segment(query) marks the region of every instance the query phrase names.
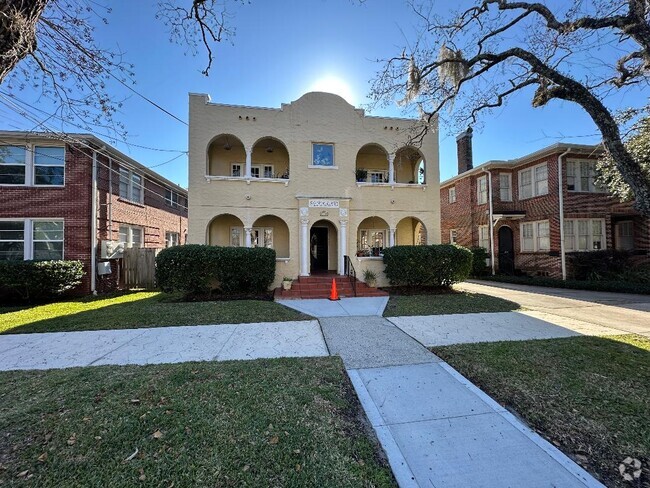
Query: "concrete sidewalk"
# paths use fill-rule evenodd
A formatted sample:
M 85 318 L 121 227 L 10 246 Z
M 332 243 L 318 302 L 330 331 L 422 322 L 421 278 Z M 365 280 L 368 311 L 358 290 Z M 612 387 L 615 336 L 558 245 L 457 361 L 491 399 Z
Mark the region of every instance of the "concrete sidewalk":
M 389 297 L 355 297 L 353 298 L 343 298 L 337 301 L 331 301 L 327 299 L 304 299 L 276 300 L 276 302 L 288 307 L 299 311 L 317 318 L 326 317 L 357 316 L 382 316 Z
M 521 486 L 540 487 L 580 487 L 603 486 L 556 448 L 536 434 L 427 349 L 385 319 L 377 317 L 340 317 L 321 319 L 324 336 L 332 354 L 340 354 L 363 407 L 385 451 L 400 486 L 468 487 L 472 486 L 491 487 Z
M 243 360 L 263 358 L 327 356 L 328 352 L 317 321 L 295 321 L 261 323 L 149 328 L 118 330 L 0 335 L 0 370 L 69 368 L 81 366 L 176 363 L 190 361 L 204 361 Z

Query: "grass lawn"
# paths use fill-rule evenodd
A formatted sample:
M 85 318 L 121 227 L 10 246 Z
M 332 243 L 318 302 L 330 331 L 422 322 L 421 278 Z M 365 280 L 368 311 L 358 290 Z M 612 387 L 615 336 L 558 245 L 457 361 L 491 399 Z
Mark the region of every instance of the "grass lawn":
M 544 436 L 594 474 L 607 486 L 646 486 L 650 479 L 650 339 L 633 335 L 606 337 L 578 337 L 561 339 L 475 344 L 440 347 L 431 349 L 498 401 L 513 410 Z M 618 471 L 619 464 L 628 456 L 639 459 L 645 466 L 640 484 L 631 484 L 623 480 Z
M 366 434 L 360 407 L 339 358 L 286 359 L 215 363 L 188 363 L 173 365 L 80 368 L 64 370 L 0 373 L 0 485 L 54 487 L 102 486 L 121 487 L 144 486 L 317 486 L 321 487 L 396 486 L 389 468 L 379 455 L 379 450 Z
M 0 333 L 24 333 L 135 328 L 161 326 L 190 325 L 305 320 L 311 317 L 271 301 L 248 300 L 203 302 L 178 302 L 175 296 L 157 292 L 136 292 L 70 300 L 25 308 L 0 308 Z
M 518 304 L 507 300 L 482 294 L 461 292 L 452 292 L 441 294 L 415 295 L 391 296 L 383 316 L 406 316 L 452 314 L 487 312 L 505 312 L 520 309 Z

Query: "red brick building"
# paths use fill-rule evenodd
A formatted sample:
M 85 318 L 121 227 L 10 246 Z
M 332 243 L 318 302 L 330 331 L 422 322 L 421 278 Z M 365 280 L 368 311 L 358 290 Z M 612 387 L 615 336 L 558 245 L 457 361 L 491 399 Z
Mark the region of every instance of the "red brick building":
M 187 191 L 166 179 L 91 134 L 70 134 L 70 142 L 54 139 L 50 135 L 0 130 L 0 260 L 15 259 L 55 259 L 80 260 L 84 263 L 86 274 L 78 293 L 106 291 L 119 286 L 123 247 L 161 248 L 185 243 L 187 231 Z M 105 262 L 110 263 L 110 273 L 102 274 L 106 269 Z
M 595 185 L 595 163 L 602 150 L 599 146 L 564 144 L 558 143 L 517 159 L 505 161 L 490 161 L 473 168 L 471 129 L 458 136 L 458 175 L 441 183 L 440 190 L 441 206 L 441 239 L 443 243 L 457 243 L 466 247 L 481 246 L 489 250 L 492 271 L 506 273 L 521 272 L 526 274 L 556 277 L 566 276 L 566 253 L 607 249 L 627 250 L 642 260 L 647 259 L 650 246 L 650 222 L 635 211 L 630 203 L 621 203 Z

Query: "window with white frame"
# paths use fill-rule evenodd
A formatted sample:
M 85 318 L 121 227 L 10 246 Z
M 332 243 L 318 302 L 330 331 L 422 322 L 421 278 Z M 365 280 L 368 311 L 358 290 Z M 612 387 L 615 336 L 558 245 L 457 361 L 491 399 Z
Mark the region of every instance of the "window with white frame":
M 176 232 L 171 232 L 169 231 L 165 233 L 165 247 L 169 247 L 178 246 L 180 243 L 180 234 Z
M 177 208 L 182 205 L 182 198 L 179 193 L 172 190 L 166 189 L 165 192 L 165 201 L 167 205 L 172 207 Z
M 600 193 L 606 190 L 596 184 L 596 161 L 568 161 L 566 165 L 567 181 L 567 190 L 577 192 L 593 192 Z
M 262 164 L 263 173 L 263 177 L 266 178 L 274 178 L 274 165 L 265 164 L 263 166 Z
M 259 178 L 260 176 L 260 166 L 256 165 L 252 166 L 251 167 L 251 177 L 254 178 Z
M 119 241 L 123 243 L 126 248 L 139 248 L 143 247 L 143 231 L 141 227 L 132 226 L 128 225 L 119 225 Z
M 0 145 L 0 185 L 53 186 L 63 186 L 65 175 L 65 148 L 61 146 L 32 146 Z
M 457 234 L 457 229 L 451 229 L 450 232 L 450 243 L 452 244 L 456 244 L 457 242 L 457 238 L 458 232 Z
M 488 187 L 487 176 L 483 176 L 477 178 L 477 204 L 483 204 L 487 203 L 488 199 Z
M 368 181 L 372 183 L 382 183 L 387 182 L 387 177 L 385 172 L 381 170 L 369 170 L 368 173 Z
M 519 171 L 519 199 L 525 199 L 548 194 L 548 168 L 546 163 L 545 163 Z
M 119 194 L 121 198 L 134 202 L 142 203 L 144 195 L 143 186 L 143 176 L 125 168 L 120 168 L 119 173 L 120 177 L 119 186 Z
M 448 199 L 449 203 L 455 203 L 456 201 L 456 190 L 455 185 L 454 187 L 450 187 L 448 190 Z
M 620 221 L 615 224 L 616 248 L 618 250 L 630 250 L 634 249 L 634 244 L 633 221 Z
M 0 260 L 62 260 L 64 255 L 64 220 L 57 220 L 27 219 L 23 220 L 14 220 L 0 221 Z
M 545 220 L 546 221 L 527 222 L 520 225 L 521 242 L 521 252 L 542 252 L 550 250 L 550 232 L 549 221 Z
M 232 227 L 230 233 L 230 246 L 235 247 L 239 247 L 243 246 L 243 240 L 242 238 L 243 228 L 237 227 Z
M 387 234 L 387 229 L 360 229 L 358 239 L 358 251 L 365 252 L 371 256 L 380 256 L 386 246 L 387 240 L 386 238 Z
M 512 177 L 511 173 L 499 173 L 499 182 L 500 200 L 504 202 L 512 201 Z
M 478 227 L 479 235 L 479 247 L 481 247 L 489 251 L 490 245 L 489 229 L 487 225 L 482 225 Z
M 234 177 L 239 177 L 243 176 L 242 169 L 243 165 L 240 163 L 232 163 L 231 168 L 231 176 Z
M 251 229 L 251 247 L 262 247 L 273 248 L 273 227 L 255 227 Z M 244 234 L 244 227 L 232 227 L 231 232 L 230 245 L 233 247 L 240 247 L 245 245 Z
M 564 242 L 566 251 L 590 251 L 603 249 L 606 247 L 605 238 L 605 221 L 602 219 L 565 219 L 564 224 Z

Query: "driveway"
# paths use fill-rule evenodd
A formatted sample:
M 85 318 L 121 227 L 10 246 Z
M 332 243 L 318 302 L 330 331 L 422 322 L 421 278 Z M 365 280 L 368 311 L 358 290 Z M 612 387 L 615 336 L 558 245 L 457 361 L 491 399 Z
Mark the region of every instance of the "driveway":
M 480 293 L 516 302 L 523 308 L 555 316 L 577 320 L 599 326 L 618 330 L 621 334 L 628 333 L 642 334 L 650 337 L 650 295 L 642 295 L 562 289 L 474 280 L 455 285 L 458 290 L 474 293 Z

